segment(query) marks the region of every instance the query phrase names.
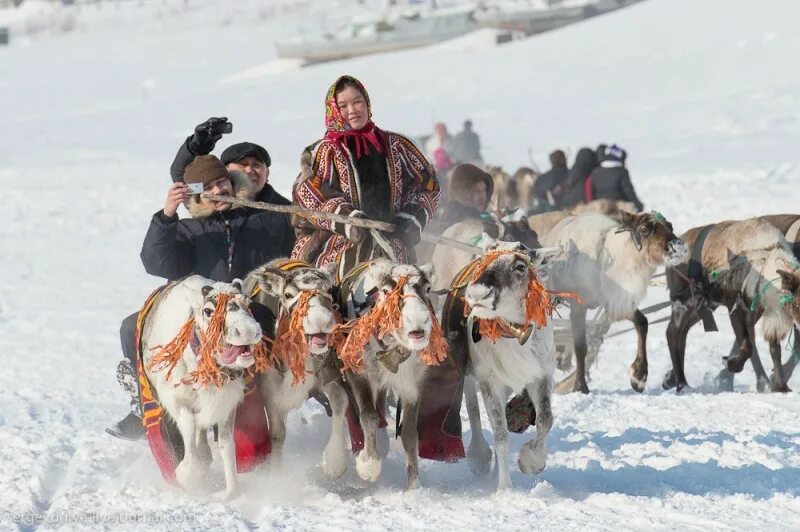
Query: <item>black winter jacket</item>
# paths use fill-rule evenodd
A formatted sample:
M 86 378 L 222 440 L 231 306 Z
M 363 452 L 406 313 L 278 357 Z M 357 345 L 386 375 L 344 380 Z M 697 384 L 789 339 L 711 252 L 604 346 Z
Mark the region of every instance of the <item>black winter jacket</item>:
M 548 204 L 547 192 L 552 192 L 556 195 L 553 189 L 559 185 L 563 185 L 567 178 L 568 170 L 566 165 L 554 166 L 548 171 L 536 178 L 533 189 L 533 194 L 539 203 Z M 556 207 L 558 207 L 558 202 L 556 202 Z
M 617 166 L 609 167 L 599 166 L 592 171 L 591 178 L 593 193 L 595 199 L 607 199 L 621 201 L 627 201 L 633 203 L 639 212 L 643 210 L 643 205 L 636 194 L 630 179 L 628 170 L 623 166 Z
M 146 271 L 150 274 L 172 280 L 192 274 L 198 274 L 216 281 L 230 282 L 235 278 L 243 279 L 251 270 L 273 259 L 290 255 L 294 242 L 294 231 L 283 214 L 247 209 L 233 209 L 204 217 L 181 219 L 165 216 L 163 210 L 154 214 L 145 238 L 140 255 Z

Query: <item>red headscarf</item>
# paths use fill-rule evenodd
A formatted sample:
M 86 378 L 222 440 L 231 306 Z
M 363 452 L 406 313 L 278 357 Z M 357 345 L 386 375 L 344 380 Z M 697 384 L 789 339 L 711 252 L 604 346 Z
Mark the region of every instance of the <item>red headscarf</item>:
M 362 154 L 369 154 L 372 147 L 379 153 L 384 153 L 384 145 L 385 133 L 373 124 L 371 119 L 372 115 L 369 95 L 361 82 L 352 76 L 344 75 L 336 80 L 330 88 L 325 98 L 325 123 L 326 131 L 325 138 L 343 147 L 346 138 L 353 138 L 356 146 L 356 158 L 360 158 Z M 350 83 L 356 87 L 358 91 L 362 93 L 366 101 L 369 120 L 365 126 L 359 130 L 352 129 L 342 116 L 336 102 L 336 93 L 344 87 L 345 83 Z

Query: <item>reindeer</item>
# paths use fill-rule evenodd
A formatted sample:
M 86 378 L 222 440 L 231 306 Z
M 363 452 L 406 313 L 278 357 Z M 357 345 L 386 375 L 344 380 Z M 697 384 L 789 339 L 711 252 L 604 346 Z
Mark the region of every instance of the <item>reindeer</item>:
M 467 453 L 469 466 L 477 475 L 488 472 L 491 461 L 491 452 L 482 432 L 476 385 L 480 388 L 494 436 L 498 470 L 498 491 L 511 487 L 508 459 L 508 428 L 505 405 L 510 393 L 516 394 L 525 389 L 534 404 L 536 437 L 523 446 L 518 463 L 521 471 L 528 474 L 538 474 L 545 468 L 547 453 L 546 438 L 552 426 L 553 419 L 550 402 L 555 364 L 555 353 L 552 324 L 549 320 L 552 300 L 537 277 L 537 269 L 553 256 L 553 251 L 531 250 L 517 242 L 498 242 L 485 234 L 481 244 L 484 254 L 468 264 L 454 280 L 443 314 L 452 353 L 466 352 L 468 356 L 467 371 L 464 389 L 471 430 L 471 440 Z
M 784 235 L 796 258 L 800 260 L 800 215 L 788 214 L 781 215 L 768 215 L 760 217 L 779 229 Z M 761 361 L 755 343 L 752 347 L 751 362 L 757 377 L 757 391 L 762 392 L 771 386 L 772 378 L 768 376 Z M 789 381 L 799 360 L 797 353 L 800 353 L 800 330 L 795 326 L 792 353 L 787 363 L 781 366 L 785 382 Z M 734 374 L 723 367 L 715 380 L 719 388 L 726 391 L 733 391 L 733 382 Z M 748 313 L 748 333 L 751 338 L 755 338 L 755 313 Z M 729 356 L 735 356 L 739 351 L 738 341 L 734 340 Z M 671 382 L 674 377 L 668 376 L 667 382 Z
M 740 372 L 753 352 L 755 341 L 753 326 L 761 317 L 764 340 L 769 344 L 774 366 L 772 384 L 772 392 L 790 392 L 783 374 L 780 343 L 800 320 L 800 275 L 797 271 L 798 263 L 789 244 L 780 230 L 763 218 L 754 218 L 741 221 L 728 221 L 688 230 L 681 238 L 692 247 L 692 256 L 688 262 L 667 269 L 667 278 L 672 304 L 672 315 L 666 332 L 673 368 L 665 377 L 663 385 L 666 390 L 674 386 L 679 393 L 688 386 L 684 372 L 684 361 L 687 335 L 690 328 L 704 317 L 708 326 L 709 313 L 719 306 L 724 306 L 728 309 L 739 350 L 726 359 L 727 370 L 734 373 Z
M 447 357 L 446 344 L 429 300 L 431 265 L 420 266 L 394 263 L 382 257 L 357 266 L 345 276 L 339 285 L 341 306 L 353 320 L 341 329 L 343 333 L 339 348 L 339 355 L 344 365 L 345 379 L 351 387 L 358 410 L 360 424 L 364 434 L 364 447 L 356 457 L 356 471 L 360 478 L 372 482 L 376 481 L 382 469 L 382 460 L 377 447 L 378 416 L 376 405 L 381 392 L 391 391 L 399 399 L 402 409 L 401 437 L 407 469 L 407 490 L 419 487 L 417 422 L 423 383 L 429 365 L 437 365 Z
M 648 320 L 637 308 L 646 293 L 651 278 L 656 268 L 663 264 L 675 265 L 684 259 L 689 251 L 686 244 L 673 233 L 672 225 L 659 213 L 634 214 L 624 211 L 614 218 L 595 214 L 590 215 L 544 216 L 540 226 L 534 219 L 531 225 L 543 246 L 558 246 L 566 253 L 562 259 L 554 262 L 548 270 L 548 288 L 577 294 L 581 299 L 570 303 L 570 316 L 576 361 L 576 371 L 556 387 L 559 392 L 578 391 L 589 393 L 586 381 L 586 313 L 589 308 L 603 307 L 607 324 L 624 319 L 633 320 L 638 336 L 638 345 L 636 357 L 630 368 L 631 387 L 639 393 L 644 390 L 648 373 L 646 342 Z
M 330 347 L 332 331 L 339 318 L 332 297 L 334 264 L 318 269 L 300 261 L 277 259 L 252 271 L 245 279 L 244 288 L 252 292 L 254 304 L 264 306 L 276 319 L 275 329 L 269 332 L 275 339 L 273 357 L 284 362 L 283 368 L 270 367 L 260 376 L 258 386 L 268 417 L 272 447 L 272 462 L 279 465 L 286 434 L 285 421 L 288 413 L 300 407 L 311 394 L 324 393 L 329 400 L 332 417 L 332 427 L 328 442 L 323 453 L 322 468 L 331 478 L 339 478 L 347 469 L 347 455 L 344 428 L 345 411 L 349 403 L 347 392 L 336 364 L 335 352 Z
M 244 399 L 246 370 L 255 364 L 261 370 L 267 359 L 253 346 L 260 346 L 262 339 L 261 328 L 248 309 L 251 300 L 240 293 L 241 286 L 237 280 L 232 284 L 211 281 L 195 274 L 183 281 L 171 284 L 159 295 L 143 323 L 141 341 L 144 367 L 148 379 L 155 389 L 159 402 L 176 424 L 183 441 L 184 455 L 175 472 L 176 481 L 185 489 L 192 490 L 200 486 L 211 462 L 211 453 L 207 438 L 207 429 L 218 425 L 218 438 L 225 477 L 225 490 L 216 495 L 226 500 L 238 493 L 233 432 L 234 416 L 237 405 Z

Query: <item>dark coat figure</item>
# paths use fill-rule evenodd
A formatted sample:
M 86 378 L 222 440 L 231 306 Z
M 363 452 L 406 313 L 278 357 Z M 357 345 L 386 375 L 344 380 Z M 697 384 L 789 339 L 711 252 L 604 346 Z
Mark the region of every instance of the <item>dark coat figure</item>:
M 587 202 L 586 193 L 586 181 L 589 176 L 597 165 L 597 158 L 594 150 L 584 147 L 579 150 L 572 168 L 568 172 L 560 202 L 560 208 L 567 209 L 575 206 L 579 204 Z
M 549 154 L 551 169 L 537 177 L 533 189 L 533 194 L 535 201 L 535 213 L 541 213 L 559 209 L 560 207 L 560 193 L 567 178 L 568 170 L 566 156 L 562 150 L 556 150 Z
M 598 149 L 597 153 L 599 165 L 591 173 L 592 199 L 605 199 L 630 202 L 634 204 L 637 212 L 642 212 L 643 204 L 638 198 L 631 182 L 629 173 L 625 166 L 627 153 L 616 145 L 608 146 L 601 145 Z
M 479 137 L 472 129 L 472 122 L 468 120 L 464 122 L 464 129 L 455 136 L 452 143 L 451 158 L 456 163 L 467 163 L 482 164 L 483 161 L 480 152 L 480 141 Z

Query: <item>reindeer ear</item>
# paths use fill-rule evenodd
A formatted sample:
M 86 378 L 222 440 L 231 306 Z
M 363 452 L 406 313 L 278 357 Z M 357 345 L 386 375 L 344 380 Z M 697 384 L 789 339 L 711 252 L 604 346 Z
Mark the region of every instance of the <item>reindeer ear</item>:
M 207 297 L 209 293 L 213 290 L 213 287 L 211 286 L 205 285 L 207 286 L 203 286 L 201 291 L 203 296 L 203 297 Z
M 561 257 L 562 253 L 562 249 L 559 247 L 550 247 L 546 248 L 537 248 L 529 250 L 529 254 L 535 267 L 539 268 L 548 266 L 548 265 Z
M 242 291 L 243 283 L 241 279 L 235 278 L 231 283 L 231 284 L 237 291 L 241 293 Z
M 260 273 L 258 277 L 258 284 L 263 292 L 275 297 L 279 297 L 282 293 L 285 282 L 285 279 L 282 271 L 278 269 L 269 267 L 265 267 Z
M 484 232 L 481 236 L 479 240 L 477 241 L 476 245 L 481 248 L 484 253 L 492 249 L 496 246 L 497 242 L 496 240 L 486 233 Z
M 777 272 L 781 278 L 781 283 L 782 289 L 789 291 L 793 294 L 797 293 L 798 289 L 800 286 L 800 281 L 795 273 L 789 272 L 784 270 L 778 269 Z
M 421 271 L 428 281 L 429 283 L 433 284 L 434 282 L 435 275 L 434 271 L 434 267 L 432 263 L 428 263 L 420 266 L 419 267 Z
M 375 280 L 382 282 L 381 279 L 391 278 L 393 263 L 388 259 L 381 257 L 373 260 L 369 263 L 368 270 L 371 277 Z
M 328 279 L 333 285 L 334 283 L 337 269 L 338 269 L 338 262 L 330 262 L 318 268 Z
M 621 227 L 625 229 L 635 230 L 638 224 L 638 215 L 624 210 L 620 210 L 617 216 L 617 220 L 619 221 Z

